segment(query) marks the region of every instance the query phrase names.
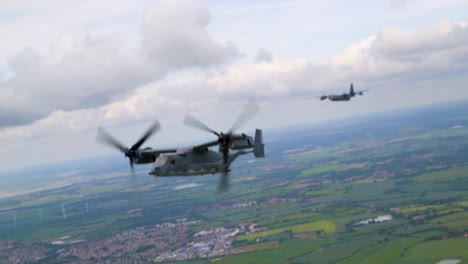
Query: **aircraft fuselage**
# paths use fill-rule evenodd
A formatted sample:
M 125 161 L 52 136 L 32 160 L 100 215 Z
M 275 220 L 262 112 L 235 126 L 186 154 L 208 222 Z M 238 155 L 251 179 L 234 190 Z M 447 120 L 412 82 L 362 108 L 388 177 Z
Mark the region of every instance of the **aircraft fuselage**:
M 332 95 L 328 96 L 328 99 L 331 101 L 348 101 L 350 100 L 352 96 L 349 94 L 343 94 L 341 95 Z
M 237 151 L 229 154 L 227 165 L 224 164 L 222 154 L 208 149 L 204 151 L 194 152 L 189 152 L 181 154 L 159 156 L 156 160 L 149 174 L 158 177 L 183 176 L 192 176 L 210 174 L 221 173 L 225 171 L 225 166 L 229 167 L 232 162 L 240 155 L 250 153 L 253 151 Z

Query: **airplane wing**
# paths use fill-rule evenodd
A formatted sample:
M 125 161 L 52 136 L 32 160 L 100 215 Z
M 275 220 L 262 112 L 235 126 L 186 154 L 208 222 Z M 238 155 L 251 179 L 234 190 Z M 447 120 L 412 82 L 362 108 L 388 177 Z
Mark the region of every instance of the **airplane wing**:
M 370 90 L 360 90 L 362 91 L 357 91 L 356 94 L 361 95 L 363 95 L 364 92 L 368 92 Z
M 214 146 L 219 145 L 219 141 L 217 140 L 213 140 L 215 141 L 212 141 L 205 143 L 197 145 L 192 147 L 194 151 L 203 149 L 208 148 Z
M 162 149 L 144 149 L 139 153 L 143 156 L 159 156 L 160 154 L 171 153 L 183 153 L 191 150 L 195 151 L 199 150 L 203 150 L 210 147 L 214 146 L 219 145 L 219 143 L 216 139 L 215 141 L 212 141 L 201 144 L 195 146 L 189 147 Z
M 146 155 L 157 156 L 161 154 L 168 153 L 176 153 L 177 151 L 177 149 L 144 149 L 139 153 L 144 156 Z
M 324 100 L 328 98 L 330 96 L 328 95 L 322 94 L 324 95 L 315 96 L 312 98 L 321 99 L 319 100 Z

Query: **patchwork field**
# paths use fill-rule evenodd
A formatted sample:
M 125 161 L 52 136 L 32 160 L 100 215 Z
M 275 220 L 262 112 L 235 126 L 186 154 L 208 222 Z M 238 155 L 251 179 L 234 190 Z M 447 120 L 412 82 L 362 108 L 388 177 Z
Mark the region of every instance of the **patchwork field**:
M 303 233 L 310 232 L 319 231 L 327 233 L 332 233 L 336 231 L 336 227 L 334 223 L 330 221 L 320 221 L 316 222 L 313 222 L 305 224 L 294 225 L 286 227 L 269 230 L 266 231 L 256 232 L 249 234 L 242 235 L 237 237 L 238 240 L 253 240 L 287 231 L 294 233 Z
M 383 118 L 371 117 L 352 123 L 329 123 L 319 128 L 312 126 L 299 127 L 278 131 L 265 131 L 267 143 L 267 158 L 253 162 L 252 157 L 242 157 L 232 165 L 230 193 L 222 194 L 217 193 L 218 174 L 199 177 L 156 178 L 147 175 L 149 166 L 138 167 L 136 178 L 129 177 L 128 164 L 121 158 L 83 161 L 78 169 L 72 164 L 61 164 L 35 174 L 36 169 L 8 173 L 0 179 L 8 179 L 4 189 L 9 190 L 27 180 L 20 176 L 27 175 L 32 178 L 27 188 L 19 188 L 11 197 L 9 191 L 3 191 L 0 201 L 0 257 L 8 263 L 22 256 L 34 256 L 43 263 L 92 263 L 95 259 L 81 252 L 97 252 L 109 263 L 119 262 L 136 263 L 157 261 L 163 263 L 395 263 L 435 263 L 447 259 L 458 259 L 468 264 L 468 128 L 468 113 L 464 106 L 435 117 L 432 111 L 390 115 Z M 46 187 L 37 183 L 43 176 Z

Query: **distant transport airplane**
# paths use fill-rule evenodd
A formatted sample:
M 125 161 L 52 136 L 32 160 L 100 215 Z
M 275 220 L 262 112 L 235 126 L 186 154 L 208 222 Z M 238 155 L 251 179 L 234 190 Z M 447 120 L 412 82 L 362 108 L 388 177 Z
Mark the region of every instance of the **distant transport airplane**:
M 319 97 L 321 101 L 328 99 L 331 101 L 348 101 L 353 97 L 357 95 L 361 95 L 362 96 L 364 92 L 368 91 L 367 90 L 359 91 L 354 91 L 353 83 L 351 83 L 349 93 L 338 94 L 330 95 L 323 95 Z

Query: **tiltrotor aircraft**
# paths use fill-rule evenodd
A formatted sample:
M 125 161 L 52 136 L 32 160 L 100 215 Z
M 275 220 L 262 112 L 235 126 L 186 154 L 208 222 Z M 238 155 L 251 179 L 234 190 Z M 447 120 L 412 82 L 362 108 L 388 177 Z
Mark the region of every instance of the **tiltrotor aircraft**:
M 234 160 L 241 155 L 253 153 L 256 158 L 260 158 L 265 157 L 262 130 L 256 128 L 255 139 L 245 134 L 235 134 L 234 132 L 256 113 L 258 110 L 255 100 L 250 100 L 236 121 L 227 133 L 219 133 L 211 129 L 200 121 L 189 115 L 185 117 L 184 124 L 215 134 L 219 139 L 198 145 L 188 147 L 164 149 L 140 148 L 146 140 L 160 129 L 161 127 L 157 120 L 130 149 L 118 141 L 102 128 L 98 128 L 97 140 L 105 144 L 112 146 L 122 152 L 129 160 L 133 172 L 133 164 L 139 164 L 154 163 L 152 169 L 149 174 L 158 177 L 185 176 L 189 176 L 222 173 L 218 187 L 218 190 L 222 192 L 228 190 L 229 185 L 228 178 L 230 169 L 229 168 Z M 208 148 L 219 145 L 219 150 L 215 151 Z
M 362 96 L 364 92 L 368 91 L 367 90 L 359 91 L 354 91 L 353 83 L 351 83 L 349 93 L 338 94 L 332 95 L 323 95 L 319 97 L 321 101 L 328 99 L 331 101 L 348 101 L 353 97 L 357 95 L 361 95 Z

